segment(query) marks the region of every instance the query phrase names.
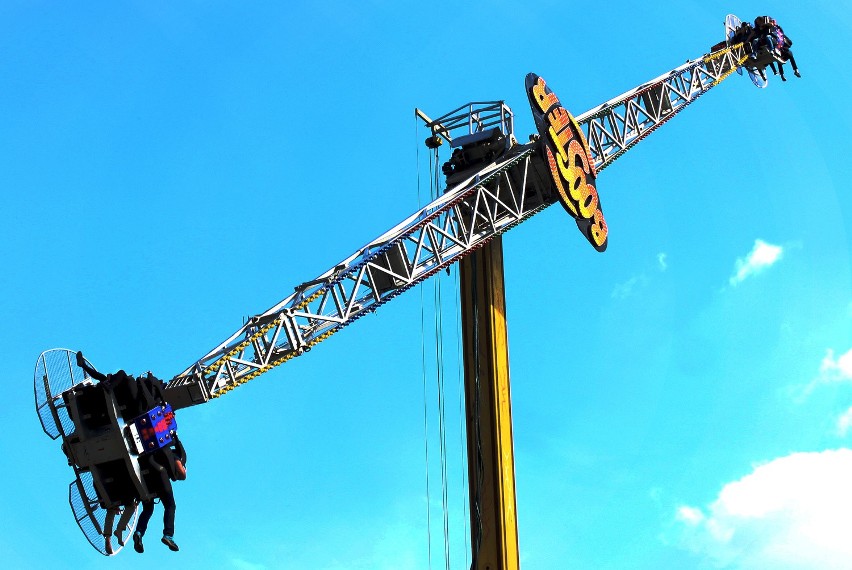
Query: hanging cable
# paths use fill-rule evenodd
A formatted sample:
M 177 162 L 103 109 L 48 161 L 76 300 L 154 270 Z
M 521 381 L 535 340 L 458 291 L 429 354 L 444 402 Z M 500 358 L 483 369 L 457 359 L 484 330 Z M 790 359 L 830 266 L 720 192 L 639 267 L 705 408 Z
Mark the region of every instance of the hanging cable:
M 471 568 L 476 568 L 478 561 L 478 556 L 482 540 L 482 528 L 481 495 L 484 478 L 483 459 L 480 422 L 480 361 L 476 355 L 479 350 L 479 312 L 476 300 L 478 293 L 477 272 L 475 267 L 470 273 L 473 299 L 472 305 L 473 313 L 473 346 L 474 354 L 472 359 L 474 364 L 473 410 L 475 419 L 473 423 L 476 453 L 473 459 L 477 482 L 476 489 L 471 507 L 475 523 L 473 528 L 474 534 Z
M 415 130 L 414 136 L 415 140 L 416 160 L 416 165 L 417 181 L 416 179 L 418 209 L 422 207 L 421 189 L 420 178 L 421 180 L 420 171 L 421 168 L 420 163 L 420 146 L 418 143 L 418 127 L 419 125 L 417 116 L 415 112 L 414 122 Z
M 437 279 L 435 287 L 435 295 L 436 315 L 435 319 L 436 333 L 436 369 L 438 396 L 439 424 L 440 449 L 441 453 L 442 499 L 444 530 L 444 542 L 446 566 L 449 570 L 450 549 L 449 540 L 449 512 L 447 458 L 446 431 L 446 415 L 444 378 L 443 343 L 442 301 L 441 286 L 442 279 Z
M 463 350 L 461 328 L 461 303 L 457 302 L 455 306 L 455 317 L 456 345 L 457 379 L 459 426 L 459 454 L 460 478 L 462 490 L 462 504 L 464 537 L 468 537 L 468 513 L 467 508 L 469 500 L 467 479 L 465 429 L 466 419 L 464 403 L 464 389 Z M 456 297 L 460 299 L 461 289 L 458 265 L 454 265 L 453 282 L 457 293 Z M 465 566 L 469 568 L 469 550 L 465 547 Z
M 427 527 L 428 559 L 429 569 L 431 570 L 432 566 L 431 545 L 431 503 L 430 492 L 429 469 L 428 420 L 427 374 L 426 369 L 425 316 L 425 305 L 422 284 L 420 288 L 421 306 L 421 362 L 423 393 L 424 413 L 424 436 L 426 463 L 426 484 L 427 506 Z
M 429 473 L 428 425 L 428 408 L 426 362 L 425 335 L 425 306 L 423 288 L 422 283 L 420 287 L 421 325 L 421 365 L 424 413 L 424 437 L 426 472 L 427 520 L 427 545 L 428 567 L 431 570 L 432 566 L 431 543 L 431 507 Z M 417 165 L 417 190 L 418 210 L 422 205 L 420 178 L 420 167 L 419 148 L 417 132 L 418 128 L 418 121 L 415 113 L 415 142 Z
M 446 414 L 444 380 L 443 339 L 443 332 L 442 279 L 438 278 L 434 283 L 435 323 L 435 358 L 437 390 L 441 476 L 442 486 L 442 509 L 444 533 L 444 556 L 446 570 L 450 569 L 450 551 L 448 481 L 446 434 Z M 438 165 L 439 161 L 438 149 L 435 149 L 433 154 L 434 160 L 430 175 L 430 195 L 433 200 L 437 198 L 440 184 Z

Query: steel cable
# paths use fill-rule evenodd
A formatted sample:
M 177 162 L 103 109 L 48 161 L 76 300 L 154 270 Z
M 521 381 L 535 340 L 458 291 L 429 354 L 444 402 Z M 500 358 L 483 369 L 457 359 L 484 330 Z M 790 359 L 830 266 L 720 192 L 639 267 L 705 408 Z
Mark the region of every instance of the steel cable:
M 423 392 L 423 412 L 425 457 L 427 512 L 427 546 L 428 568 L 432 569 L 431 536 L 431 507 L 429 473 L 428 419 L 428 408 L 427 385 L 425 340 L 425 304 L 423 287 L 421 283 L 420 292 L 420 303 L 421 363 L 421 368 Z M 417 165 L 417 191 L 418 209 L 422 204 L 420 178 L 420 160 L 419 145 L 417 140 L 418 122 L 415 114 L 415 142 Z
M 437 388 L 439 432 L 440 458 L 442 489 L 442 504 L 445 569 L 450 570 L 449 513 L 447 463 L 445 394 L 444 385 L 443 332 L 442 279 L 438 278 L 434 283 L 435 333 L 435 360 Z M 440 185 L 439 172 L 439 157 L 438 150 L 434 149 L 434 166 L 430 178 L 431 185 L 430 196 L 432 200 L 437 199 Z

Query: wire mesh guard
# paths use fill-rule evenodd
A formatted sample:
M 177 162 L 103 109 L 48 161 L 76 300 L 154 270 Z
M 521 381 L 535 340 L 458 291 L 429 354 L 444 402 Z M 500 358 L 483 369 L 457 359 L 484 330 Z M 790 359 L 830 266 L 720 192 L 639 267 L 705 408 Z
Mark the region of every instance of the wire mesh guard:
M 90 472 L 81 472 L 76 480 L 69 485 L 69 502 L 79 527 L 89 542 L 97 551 L 106 556 L 116 555 L 123 547 L 122 542 L 129 541 L 135 528 L 138 516 L 138 505 L 123 506 L 121 510 L 116 509 L 106 510 L 100 506 L 95 490 L 92 476 Z
M 76 362 L 76 352 L 60 348 L 45 351 L 38 357 L 34 375 L 34 390 L 36 410 L 44 432 L 52 439 L 63 438 L 63 445 L 75 429 L 74 423 L 68 412 L 62 394 L 75 386 L 89 380 L 84 371 Z M 97 495 L 92 474 L 88 471 L 81 471 L 75 467 L 76 479 L 69 485 L 69 502 L 79 527 L 91 545 L 99 552 L 107 556 L 117 554 L 122 548 L 120 542 L 130 537 L 135 527 L 138 516 L 138 509 L 136 504 L 117 509 L 108 510 L 101 507 Z
M 68 349 L 57 348 L 45 351 L 38 358 L 34 375 L 34 389 L 36 410 L 44 431 L 51 439 L 55 439 L 61 435 L 65 437 L 74 431 L 74 424 L 68 413 L 61 395 L 70 388 L 86 380 L 85 372 L 76 364 L 76 354 Z

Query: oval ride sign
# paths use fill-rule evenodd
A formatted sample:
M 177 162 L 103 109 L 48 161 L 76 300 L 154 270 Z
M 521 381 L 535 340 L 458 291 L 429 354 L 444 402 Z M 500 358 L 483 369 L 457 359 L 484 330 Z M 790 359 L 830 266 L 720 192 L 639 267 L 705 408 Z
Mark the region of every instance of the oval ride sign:
M 597 251 L 604 252 L 608 242 L 608 232 L 595 184 L 596 172 L 588 143 L 582 131 L 573 116 L 560 104 L 559 100 L 541 76 L 531 73 L 526 76 L 526 90 L 536 125 L 539 132 L 543 155 L 547 162 L 553 183 L 563 207 L 575 220 L 579 229 Z

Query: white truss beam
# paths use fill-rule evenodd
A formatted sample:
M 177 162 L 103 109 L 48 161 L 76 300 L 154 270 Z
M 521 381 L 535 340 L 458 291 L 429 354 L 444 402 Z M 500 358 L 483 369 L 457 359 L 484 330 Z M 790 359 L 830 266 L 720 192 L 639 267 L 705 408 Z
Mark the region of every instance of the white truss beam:
M 312 347 L 422 281 L 553 203 L 548 172 L 539 156 L 537 143 L 517 146 L 365 246 L 313 280 L 296 287 L 295 292 L 266 311 L 255 316 L 224 341 L 168 383 L 167 398 L 176 409 L 208 401 L 294 357 L 309 351 Z M 740 44 L 685 64 L 577 117 L 590 146 L 596 168 L 599 173 L 657 128 L 731 74 L 747 57 Z

